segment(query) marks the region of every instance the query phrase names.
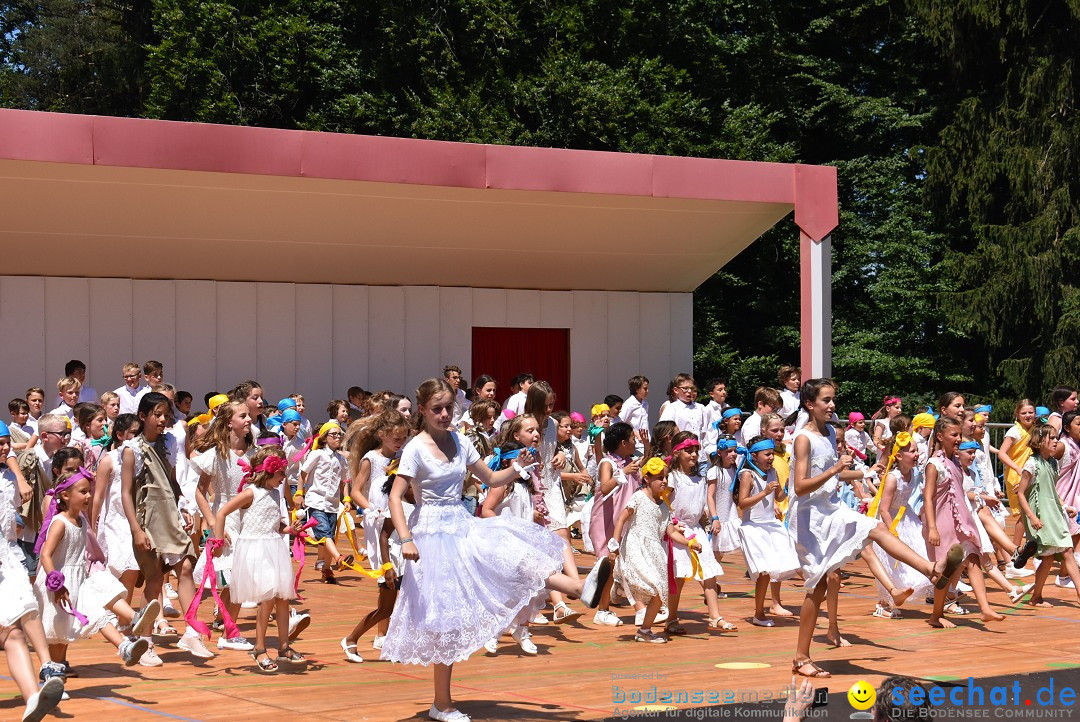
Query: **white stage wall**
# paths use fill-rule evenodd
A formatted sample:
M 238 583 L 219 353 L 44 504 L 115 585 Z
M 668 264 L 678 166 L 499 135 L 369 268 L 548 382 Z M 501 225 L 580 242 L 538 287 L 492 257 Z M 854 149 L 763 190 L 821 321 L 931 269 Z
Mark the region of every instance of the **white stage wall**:
M 326 401 L 343 397 L 351 384 L 375 390 L 386 388 L 412 394 L 420 381 L 440 373 L 443 364 L 456 363 L 471 380 L 471 327 L 570 328 L 571 409 L 584 412 L 607 393 L 627 394 L 626 379 L 641 372 L 652 380 L 651 403 L 654 423 L 667 381 L 677 372 L 692 370 L 692 295 L 688 293 L 646 293 L 590 291 L 545 291 L 415 286 L 378 286 L 0 276 L 0 397 L 6 417 L 6 400 L 22 396 L 30 385 L 46 388 L 46 411 L 65 363 L 75 357 L 88 364 L 88 383 L 100 393 L 122 385 L 121 365 L 156 358 L 165 365 L 165 380 L 194 394 L 196 410 L 207 390 L 226 391 L 249 376 L 262 383 L 269 403 L 295 391 L 306 396 L 311 419 L 321 419 Z

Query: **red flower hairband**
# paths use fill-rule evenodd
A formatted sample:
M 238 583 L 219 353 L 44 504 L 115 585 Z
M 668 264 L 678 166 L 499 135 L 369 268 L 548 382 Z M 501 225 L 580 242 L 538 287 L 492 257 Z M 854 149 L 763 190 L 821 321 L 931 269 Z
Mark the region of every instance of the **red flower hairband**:
M 244 473 L 241 484 L 238 491 L 243 490 L 244 486 L 249 482 L 255 473 L 266 473 L 272 476 L 280 472 L 284 471 L 289 463 L 283 458 L 275 456 L 269 456 L 253 468 L 246 458 L 239 458 L 237 464 L 244 469 Z

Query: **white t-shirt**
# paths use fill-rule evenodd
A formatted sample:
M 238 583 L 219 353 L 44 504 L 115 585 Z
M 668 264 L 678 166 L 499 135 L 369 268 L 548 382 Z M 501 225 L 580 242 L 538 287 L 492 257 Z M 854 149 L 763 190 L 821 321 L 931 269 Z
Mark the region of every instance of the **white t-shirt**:
M 636 431 L 649 431 L 648 410 L 648 400 L 639 401 L 636 396 L 630 395 L 624 402 L 619 415 L 620 420 L 628 424 Z
M 74 429 L 75 424 L 73 408 L 65 403 L 61 402 L 61 404 L 56 408 L 48 412 L 50 414 L 62 416 L 66 417 L 71 421 Z
M 781 417 L 785 419 L 789 416 L 797 411 L 800 407 L 800 392 L 796 391 L 791 391 L 785 388 L 779 391 L 784 404 L 778 412 Z
M 287 459 L 288 465 L 286 468 L 286 479 L 290 485 L 296 485 L 299 478 L 301 460 L 293 461 L 293 457 L 299 454 L 303 449 L 306 443 L 306 439 L 302 437 L 300 431 L 291 439 L 284 437 L 282 447 Z
M 1018 442 L 1021 438 L 1021 429 L 1015 424 L 1009 428 L 1005 434 L 1005 438 L 1010 438 Z
M 136 389 L 132 389 L 126 384 L 114 390 L 119 397 L 119 412 L 122 414 L 136 414 L 142 397 L 146 394 L 150 392 L 150 387 L 144 382 L 139 385 Z
M 348 477 L 348 468 L 344 456 L 327 448 L 321 448 L 311 452 L 304 460 L 300 470 L 308 474 L 305 486 L 304 504 L 307 507 L 326 512 L 337 512 L 340 492 L 343 483 Z
M 761 431 L 761 422 L 762 418 L 759 414 L 755 412 L 745 419 L 740 431 L 744 445 L 749 443 L 754 437 L 760 435 Z

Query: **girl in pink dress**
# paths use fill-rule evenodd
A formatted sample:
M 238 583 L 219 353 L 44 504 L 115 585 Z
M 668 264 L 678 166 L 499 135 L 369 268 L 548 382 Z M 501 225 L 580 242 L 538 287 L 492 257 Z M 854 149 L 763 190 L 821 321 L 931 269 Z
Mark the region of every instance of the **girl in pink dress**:
M 923 532 L 929 559 L 933 563 L 946 554 L 951 547 L 958 544 L 963 550 L 965 564 L 972 589 L 980 608 L 982 621 L 1001 621 L 1005 618 L 991 609 L 987 601 L 983 573 L 979 563 L 981 548 L 980 535 L 963 490 L 963 472 L 953 460 L 962 437 L 961 423 L 953 418 L 942 416 L 934 428 L 934 439 L 937 449 L 928 462 L 925 469 L 924 504 L 925 523 Z M 951 628 L 956 626 L 943 617 L 947 590 L 937 586 L 934 595 L 934 607 L 928 622 L 932 627 Z M 958 582 L 961 567 L 952 574 L 951 584 Z

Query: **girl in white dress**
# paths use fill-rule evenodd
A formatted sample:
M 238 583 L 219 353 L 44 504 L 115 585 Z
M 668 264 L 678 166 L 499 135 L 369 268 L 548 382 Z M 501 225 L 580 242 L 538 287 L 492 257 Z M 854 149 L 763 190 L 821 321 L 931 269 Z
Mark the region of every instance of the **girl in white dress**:
M 245 472 L 238 462 L 242 459 L 249 460 L 253 452 L 252 421 L 248 404 L 243 401 L 230 401 L 217 409 L 215 418 L 206 434 L 196 444 L 196 455 L 190 459 L 190 464 L 200 475 L 196 493 L 196 501 L 205 521 L 209 524 L 223 507 L 237 494 Z M 224 530 L 226 543 L 214 561 L 214 569 L 224 579 L 224 588 L 221 594 L 223 605 L 231 618 L 236 619 L 240 609 L 241 600 L 236 599 L 230 591 L 233 564 L 232 543 L 237 537 L 240 520 L 238 515 L 228 520 L 228 527 Z M 249 651 L 253 648 L 251 643 L 240 635 L 229 639 L 223 635 L 218 640 L 218 649 Z M 205 549 L 194 569 L 195 581 L 203 580 L 207 553 Z
M 895 435 L 881 487 L 881 491 L 876 510 L 880 519 L 890 531 L 922 557 L 926 557 L 926 552 L 921 519 L 922 470 L 917 467 L 918 449 L 909 432 L 900 432 Z M 916 596 L 923 596 L 932 588 L 922 573 L 903 563 L 893 560 L 879 545 L 874 544 L 874 553 L 886 570 L 893 583 L 889 588 L 876 581 L 879 597 L 873 616 L 880 618 L 897 619 L 902 616 L 901 610 L 894 608 L 890 588 L 913 589 Z
M 232 547 L 233 562 L 230 588 L 234 602 L 258 604 L 255 644 L 251 654 L 261 672 L 269 673 L 276 672 L 280 663 L 303 663 L 305 659 L 289 647 L 289 600 L 296 598 L 290 549 L 284 534 L 290 526 L 283 514 L 281 491 L 288 463 L 281 447 L 266 446 L 259 449 L 250 462 L 241 456 L 243 473 L 241 488 L 217 512 L 213 519 L 214 538 L 208 541 L 206 549 L 223 548 L 230 518 L 237 520 L 231 527 L 237 530 Z M 276 664 L 266 652 L 266 632 L 271 611 L 277 620 L 279 646 Z M 298 532 L 303 522 L 297 520 L 293 525 L 293 531 Z
M 742 517 L 739 532 L 743 552 L 751 579 L 755 581 L 754 615 L 751 621 L 755 626 L 772 627 L 776 624 L 767 618 L 764 605 L 766 593 L 771 582 L 779 582 L 797 575 L 800 565 L 794 546 L 779 516 L 776 503 L 784 500 L 787 496 L 772 465 L 776 446 L 774 440 L 759 436 L 751 440 L 746 457 L 746 467 L 739 472 L 735 498 Z
M 665 477 L 666 467 L 661 459 L 653 457 L 642 466 L 642 488 L 635 492 L 616 520 L 614 537 L 608 542 L 609 558 L 615 562 L 615 578 L 640 602 L 648 601 L 642 621 L 635 635 L 635 641 L 650 643 L 667 643 L 667 638 L 652 631 L 651 626 L 669 596 L 669 578 L 667 552 L 664 542 L 665 537 L 677 543 L 687 545 L 699 552 L 703 549 L 698 539 L 687 539 L 671 521 L 670 508 L 662 501 L 661 494 L 666 485 Z
M 122 414 L 113 422 L 113 434 L 108 451 L 100 458 L 96 474 L 91 521 L 99 545 L 105 554 L 108 568 L 117 577 L 127 590 L 126 600 L 130 603 L 139 574 L 139 567 L 133 552 L 131 531 L 123 507 L 121 495 L 121 465 L 119 456 L 123 443 L 135 438 L 141 429 L 138 417 L 133 414 Z
M 716 454 L 713 459 L 713 464 L 707 473 L 708 487 L 707 501 L 710 518 L 710 533 L 712 549 L 718 562 L 723 559 L 724 554 L 740 548 L 741 543 L 738 530 L 740 524 L 739 511 L 732 498 L 731 490 L 735 482 L 736 463 L 738 443 L 730 436 L 718 438 Z
M 429 379 L 417 389 L 417 435 L 404 447 L 389 501 L 391 517 L 402 544 L 405 567 L 404 580 L 382 651 L 382 659 L 411 664 L 435 664 L 435 697 L 428 714 L 432 719 L 456 722 L 467 722 L 469 717 L 453 707 L 450 686 L 453 663 L 462 661 L 512 622 L 543 588 L 556 589 L 574 598 L 581 594 L 582 583 L 561 572 L 568 549 L 559 537 L 535 525 L 505 515 L 481 520 L 469 514 L 461 500 L 465 476 L 470 472 L 490 488 L 511 483 L 534 458 L 526 451 L 510 469 L 494 472 L 482 463 L 473 446 L 450 430 L 455 393 L 444 379 Z M 405 486 L 412 484 L 417 506 L 406 519 L 402 502 Z
M 160 608 L 158 601 L 153 599 L 138 613 L 124 600 L 126 589 L 104 566 L 104 560 L 90 531 L 90 525 L 84 514 L 89 508 L 91 497 L 90 484 L 94 474 L 81 468 L 72 474 L 59 476 L 35 548 L 40 555 L 41 569 L 35 580 L 34 590 L 42 611 L 42 623 L 52 658 L 68 668 L 67 649 L 72 642 L 99 633 L 115 647 L 127 666 L 135 665 L 150 646 L 142 636 L 148 634 Z M 132 625 L 133 637 L 125 638 L 115 626 L 118 618 Z
M 801 610 L 798 643 L 792 670 L 794 674 L 811 677 L 832 676 L 811 660 L 810 647 L 821 602 L 828 596 L 829 626 L 826 638 L 836 646 L 851 646 L 840 636 L 837 617 L 840 568 L 861 555 L 876 577 L 885 584 L 892 584 L 880 563 L 867 547 L 875 541 L 891 556 L 917 569 L 940 585 L 947 586 L 949 576 L 961 566 L 963 550 L 957 546 L 933 565 L 891 534 L 883 524 L 843 505 L 839 500 L 839 483 L 864 478 L 863 472 L 851 470 L 851 456 L 837 457 L 835 433 L 829 423 L 834 413 L 836 386 L 830 379 L 811 379 L 801 389 L 801 402 L 808 415 L 808 423 L 795 436 L 792 487 L 796 495 L 789 507 L 789 533 L 793 538 L 804 576 L 806 592 Z M 893 593 L 895 606 L 900 606 L 913 591 L 908 589 Z
M 389 519 L 388 496 L 383 490 L 390 466 L 398 456 L 409 435 L 409 425 L 404 415 L 395 410 L 389 409 L 373 418 L 361 433 L 352 450 L 349 459 L 349 466 L 352 482 L 349 496 L 354 506 L 363 510 L 362 524 L 364 535 L 365 549 L 370 569 L 378 570 L 384 563 L 380 553 L 379 537 L 385 521 Z M 380 649 L 389 621 L 389 616 L 380 621 L 372 648 Z
M 693 432 L 681 432 L 675 436 L 670 469 L 667 476 L 668 496 L 673 522 L 687 539 L 696 539 L 702 547 L 707 534 L 700 524 L 706 510 L 710 484 L 697 473 L 700 442 Z M 671 635 L 685 634 L 686 630 L 678 622 L 678 608 L 685 579 L 696 579 L 703 587 L 708 613 L 708 627 L 732 632 L 738 628 L 720 615 L 717 593 L 717 579 L 725 573 L 711 551 L 700 554 L 684 544 L 674 543 L 671 548 L 674 567 L 675 588 L 668 602 L 669 618 L 664 630 Z

